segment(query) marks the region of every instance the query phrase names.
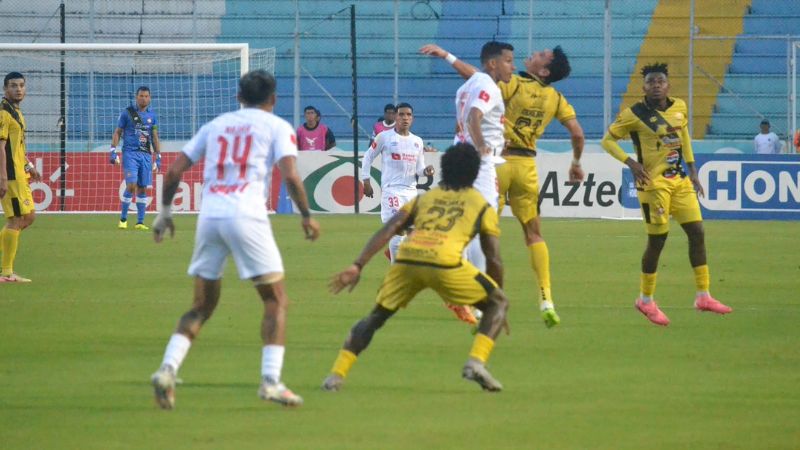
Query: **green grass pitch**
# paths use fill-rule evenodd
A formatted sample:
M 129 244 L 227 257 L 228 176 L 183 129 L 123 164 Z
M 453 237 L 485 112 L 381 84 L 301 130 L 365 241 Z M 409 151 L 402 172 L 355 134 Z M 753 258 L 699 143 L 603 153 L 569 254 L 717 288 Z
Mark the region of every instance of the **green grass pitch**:
M 673 323 L 665 329 L 650 324 L 632 306 L 638 290 L 639 262 L 645 239 L 642 223 L 629 221 L 545 220 L 542 225 L 551 253 L 553 292 L 563 324 L 549 331 L 540 321 L 535 302 L 536 290 L 519 228 L 513 219 L 503 218 L 502 252 L 505 265 L 511 335 L 501 335 L 489 364 L 494 375 L 504 383 L 505 391 L 490 395 L 459 376 L 473 338 L 432 293 L 424 293 L 388 322 L 356 364 L 341 393 L 321 392 L 320 385 L 353 323 L 371 309 L 376 289 L 389 263 L 380 254 L 369 264 L 355 293 L 330 296 L 325 289 L 330 276 L 350 262 L 379 224 L 378 216 L 320 216 L 324 235 L 315 243 L 303 241 L 298 216 L 273 216 L 272 221 L 285 262 L 291 303 L 284 380 L 306 399 L 303 408 L 287 409 L 257 400 L 260 363 L 259 325 L 261 306 L 249 282 L 238 281 L 232 264 L 228 265 L 219 309 L 203 330 L 182 367 L 175 411 L 156 409 L 149 384 L 177 318 L 190 306 L 192 280 L 185 274 L 193 240 L 195 216 L 178 216 L 176 238 L 156 246 L 148 233 L 116 230 L 116 217 L 109 215 L 40 215 L 32 228 L 23 233 L 16 269 L 35 281 L 29 285 L 0 285 L 0 448 L 5 449 L 622 449 L 800 449 L 800 237 L 797 223 L 708 221 L 706 225 L 713 294 L 736 310 L 725 318 L 692 310 L 694 289 L 685 236 L 675 224 L 661 261 L 656 296 Z

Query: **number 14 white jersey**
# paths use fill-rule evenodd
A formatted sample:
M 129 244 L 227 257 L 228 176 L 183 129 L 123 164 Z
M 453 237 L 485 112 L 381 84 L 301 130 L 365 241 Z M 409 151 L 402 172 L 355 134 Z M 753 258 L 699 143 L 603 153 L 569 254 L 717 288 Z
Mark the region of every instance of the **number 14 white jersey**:
M 271 113 L 255 108 L 245 108 L 223 114 L 203 126 L 198 132 L 183 148 L 183 153 L 194 163 L 204 160 L 204 181 L 200 217 L 217 218 L 243 217 L 266 218 L 272 166 L 285 156 L 297 156 L 296 136 L 293 129 L 289 123 Z

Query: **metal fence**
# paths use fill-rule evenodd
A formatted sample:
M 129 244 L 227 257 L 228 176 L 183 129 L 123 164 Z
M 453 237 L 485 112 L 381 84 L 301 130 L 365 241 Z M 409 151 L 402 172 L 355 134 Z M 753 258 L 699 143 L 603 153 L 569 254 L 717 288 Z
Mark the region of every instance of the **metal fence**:
M 515 45 L 519 68 L 524 54 L 561 44 L 573 63 L 571 78 L 555 84 L 574 103 L 589 138 L 599 138 L 618 110 L 641 97 L 640 67 L 654 60 L 670 64 L 671 95 L 684 98 L 689 105 L 694 139 L 749 139 L 758 132 L 758 123 L 766 117 L 783 139 L 794 133 L 793 108 L 797 86 L 792 83 L 792 44 L 800 39 L 800 4 L 787 0 L 510 0 L 486 2 L 459 0 L 373 0 L 369 1 L 319 0 L 272 1 L 254 0 L 84 0 L 66 2 L 65 42 L 248 42 L 253 48 L 276 47 L 280 98 L 293 100 L 280 102 L 279 113 L 298 124 L 305 104 L 316 103 L 342 140 L 351 138 L 355 106 L 359 112 L 359 133 L 363 139 L 385 103 L 410 98 L 418 104 L 417 126 L 433 137 L 446 138 L 452 129 L 451 97 L 460 82 L 447 65 L 418 54 L 420 45 L 435 41 L 475 65 L 481 42 L 491 39 L 506 40 Z M 5 42 L 59 42 L 62 26 L 57 13 L 60 0 L 3 0 L 0 21 Z M 349 5 L 355 4 L 355 23 L 358 96 L 353 100 Z M 556 126 L 548 130 L 544 137 L 566 137 Z

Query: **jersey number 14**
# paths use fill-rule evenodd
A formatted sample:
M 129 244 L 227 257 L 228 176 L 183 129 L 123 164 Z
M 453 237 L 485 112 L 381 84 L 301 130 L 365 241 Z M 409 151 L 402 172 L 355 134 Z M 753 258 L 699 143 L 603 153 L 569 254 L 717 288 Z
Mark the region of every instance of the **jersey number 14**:
M 234 137 L 231 155 L 232 162 L 234 163 L 234 170 L 238 168 L 238 179 L 246 179 L 247 162 L 252 144 L 252 135 L 249 134 L 244 136 L 244 148 L 241 150 L 241 145 L 242 135 L 237 135 Z M 225 164 L 227 157 L 229 144 L 229 140 L 224 136 L 218 136 L 219 152 L 219 157 L 217 167 L 217 178 L 221 180 L 225 178 Z

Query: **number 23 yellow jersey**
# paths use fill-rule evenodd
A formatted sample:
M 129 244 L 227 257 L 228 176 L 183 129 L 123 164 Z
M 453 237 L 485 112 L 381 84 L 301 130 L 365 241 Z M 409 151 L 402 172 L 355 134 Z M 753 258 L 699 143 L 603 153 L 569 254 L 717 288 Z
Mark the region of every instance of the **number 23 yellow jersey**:
M 407 238 L 400 245 L 396 262 L 428 265 L 438 267 L 458 267 L 461 263 L 463 249 L 476 234 L 483 233 L 500 237 L 497 213 L 477 190 L 471 187 L 460 190 L 448 190 L 437 187 L 405 204 L 401 209 L 410 215 L 414 228 Z

